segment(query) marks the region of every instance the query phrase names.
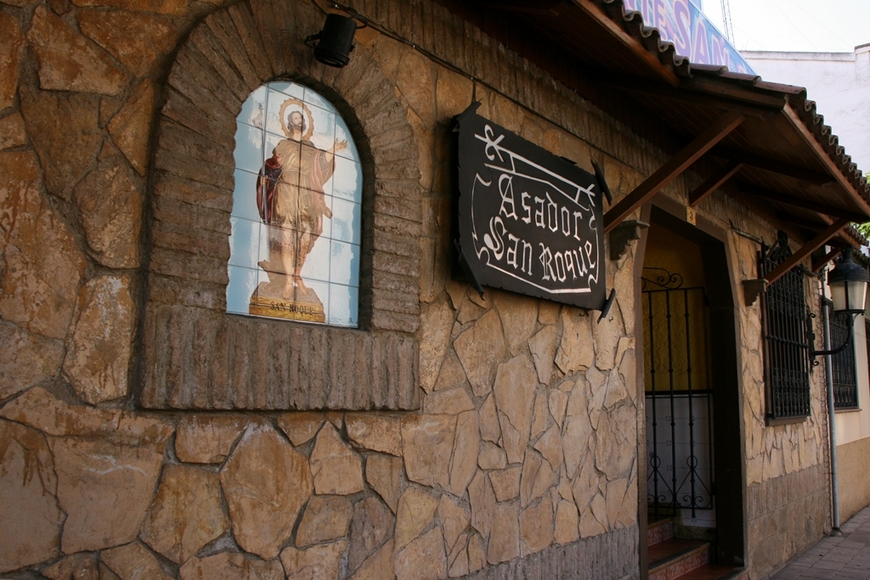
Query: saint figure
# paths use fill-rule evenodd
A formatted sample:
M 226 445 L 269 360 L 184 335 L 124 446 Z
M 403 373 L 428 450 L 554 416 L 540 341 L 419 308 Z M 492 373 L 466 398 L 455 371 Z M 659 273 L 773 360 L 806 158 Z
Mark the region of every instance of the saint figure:
M 323 230 L 323 218 L 332 218 L 332 213 L 325 201 L 324 186 L 334 173 L 334 154 L 348 146 L 346 140 L 335 141 L 329 150 L 318 149 L 310 140 L 311 128 L 306 127 L 306 118 L 300 110 L 292 110 L 285 129 L 288 138 L 280 140 L 260 171 L 257 186 L 257 204 L 261 219 L 269 228 L 269 260 L 260 262 L 260 266 L 270 273 L 274 272 L 283 275 L 283 285 L 279 295 L 285 300 L 319 301 L 302 280 L 301 271 L 308 255 Z

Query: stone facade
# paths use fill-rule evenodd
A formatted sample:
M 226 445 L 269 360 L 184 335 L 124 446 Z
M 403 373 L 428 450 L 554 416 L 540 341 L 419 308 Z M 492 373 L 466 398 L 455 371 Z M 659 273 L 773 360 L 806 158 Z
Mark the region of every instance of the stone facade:
M 0 574 L 62 578 L 549 578 L 554 577 L 633 578 L 638 576 L 638 441 L 644 406 L 638 395 L 635 312 L 636 244 L 607 267 L 607 284 L 618 296 L 608 316 L 493 290 L 482 296 L 451 278 L 451 121 L 475 99 L 482 115 L 588 170 L 590 156 L 599 160 L 617 197 L 631 190 L 668 158 L 541 71 L 432 2 L 352 2 L 377 28 L 360 29 L 350 66 L 339 71 L 317 64 L 301 39 L 318 31 L 324 17 L 309 1 L 252 0 L 231 4 L 180 0 L 4 0 L 0 13 L 0 347 L 0 542 Z M 366 158 L 363 329 L 349 330 L 231 317 L 224 314 L 235 117 L 249 92 L 275 77 L 308 82 L 345 110 Z M 765 427 L 758 305 L 740 309 L 740 325 L 749 529 L 747 560 L 764 573 L 824 529 L 822 401 L 815 399 L 812 419 L 792 426 Z M 727 222 L 771 240 L 772 226 L 730 198 L 709 198 L 698 213 L 727 231 Z M 734 233 L 727 242 L 734 281 L 755 276 L 752 243 Z M 790 527 L 769 528 L 799 509 L 812 510 L 813 526 L 792 537 Z M 680 201 L 698 180 L 688 173 L 662 194 Z M 786 486 L 791 503 L 770 504 L 776 486 Z M 770 545 L 785 536 L 788 548 L 778 553 Z

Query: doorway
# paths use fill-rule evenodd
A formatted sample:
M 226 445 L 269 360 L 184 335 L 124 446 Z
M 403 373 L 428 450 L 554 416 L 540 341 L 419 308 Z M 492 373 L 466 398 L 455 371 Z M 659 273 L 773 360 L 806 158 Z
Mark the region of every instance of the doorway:
M 644 253 L 640 294 L 642 343 L 644 353 L 645 433 L 647 514 L 651 536 L 658 520 L 671 520 L 675 537 L 710 542 L 710 561 L 725 566 L 743 566 L 744 551 L 743 478 L 737 336 L 737 313 L 723 236 L 713 236 L 657 207 L 652 208 Z

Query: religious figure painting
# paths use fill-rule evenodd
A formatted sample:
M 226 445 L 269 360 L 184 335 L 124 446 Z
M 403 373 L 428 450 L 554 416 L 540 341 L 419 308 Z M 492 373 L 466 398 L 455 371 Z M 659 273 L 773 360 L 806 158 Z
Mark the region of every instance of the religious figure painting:
M 227 312 L 352 327 L 358 324 L 358 299 L 360 243 L 361 173 L 358 155 L 346 125 L 332 105 L 316 92 L 296 83 L 274 82 L 260 88 L 250 96 L 238 118 L 236 141 L 236 183 L 232 216 L 231 256 L 228 268 L 230 281 L 227 290 Z

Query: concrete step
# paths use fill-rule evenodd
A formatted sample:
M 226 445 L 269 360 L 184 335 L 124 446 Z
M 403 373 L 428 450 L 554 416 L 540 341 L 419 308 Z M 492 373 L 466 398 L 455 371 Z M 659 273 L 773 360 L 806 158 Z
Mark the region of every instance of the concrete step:
M 668 517 L 648 522 L 648 545 L 651 546 L 672 538 L 674 537 L 674 527 L 673 518 Z
M 736 568 L 729 566 L 717 565 L 708 563 L 685 574 L 678 576 L 676 580 L 749 580 L 748 570 L 741 568 Z
M 696 540 L 684 540 L 671 538 L 649 546 L 648 554 L 650 563 L 648 580 L 674 580 L 709 563 L 710 559 L 710 543 Z

